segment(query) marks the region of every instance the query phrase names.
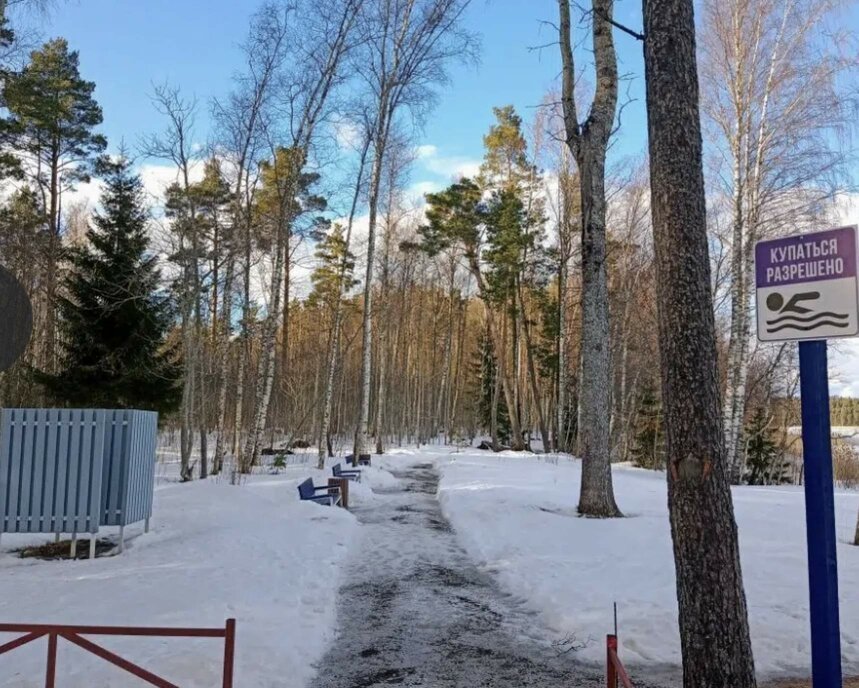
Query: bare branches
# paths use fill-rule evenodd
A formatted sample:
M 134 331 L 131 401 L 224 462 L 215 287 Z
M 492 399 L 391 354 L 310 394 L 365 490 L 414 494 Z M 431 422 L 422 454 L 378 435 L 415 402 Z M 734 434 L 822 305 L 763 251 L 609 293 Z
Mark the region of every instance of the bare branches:
M 572 47 L 570 9 L 569 0 L 558 0 L 559 4 L 560 26 L 560 48 L 562 60 L 562 93 L 561 98 L 567 143 L 578 159 L 578 153 L 580 133 L 574 89 L 575 85 L 575 65 Z
M 180 170 L 186 172 L 194 156 L 193 141 L 198 104 L 196 97 L 187 98 L 182 95 L 180 88 L 165 82 L 153 86 L 152 103 L 157 112 L 167 119 L 168 125 L 162 134 L 151 134 L 142 136 L 138 146 L 143 156 L 169 160 Z

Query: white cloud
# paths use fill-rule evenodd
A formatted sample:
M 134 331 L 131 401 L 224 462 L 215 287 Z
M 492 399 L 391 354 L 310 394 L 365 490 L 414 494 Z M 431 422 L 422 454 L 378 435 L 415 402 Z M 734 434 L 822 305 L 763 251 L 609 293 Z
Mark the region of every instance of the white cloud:
M 157 204 L 163 201 L 165 191 L 169 185 L 179 180 L 179 169 L 172 165 L 146 163 L 136 166 L 135 170 L 140 176 L 150 203 Z M 96 209 L 104 186 L 102 180 L 93 177 L 89 182 L 78 184 L 74 190 L 64 194 L 63 205 L 68 208 L 74 205 L 82 204 L 91 209 Z M 204 173 L 204 164 L 201 160 L 192 164 L 190 174 L 192 182 L 200 181 Z
M 438 150 L 437 146 L 430 144 L 425 144 L 417 147 L 416 152 L 419 159 L 429 158 L 436 156 Z
M 848 225 L 859 225 L 859 193 L 842 193 L 837 196 L 835 203 L 839 224 Z
M 358 147 L 362 140 L 361 130 L 357 124 L 348 120 L 344 119 L 337 121 L 333 126 L 334 136 L 338 147 L 342 149 L 354 149 Z
M 180 170 L 174 165 L 146 163 L 138 166 L 137 171 L 141 178 L 147 194 L 158 200 L 162 200 L 166 189 L 172 184 L 180 180 Z M 199 160 L 192 163 L 190 167 L 190 179 L 192 183 L 202 180 L 205 168 L 205 161 Z
M 438 146 L 430 144 L 425 144 L 417 147 L 418 164 L 424 171 L 439 177 L 443 177 L 445 182 L 455 181 L 464 176 L 469 177 L 474 176 L 479 172 L 481 161 L 464 156 L 450 155 L 441 155 Z
M 421 181 L 411 185 L 408 190 L 407 194 L 412 203 L 419 205 L 423 205 L 425 202 L 424 194 L 439 192 L 442 188 L 442 184 L 434 181 Z

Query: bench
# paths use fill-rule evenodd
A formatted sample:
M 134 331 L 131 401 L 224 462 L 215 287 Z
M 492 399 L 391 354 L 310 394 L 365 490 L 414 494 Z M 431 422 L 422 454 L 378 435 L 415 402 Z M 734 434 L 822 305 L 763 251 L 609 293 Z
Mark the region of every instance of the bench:
M 312 478 L 308 478 L 297 486 L 301 501 L 309 501 L 330 506 L 335 506 L 340 504 L 341 498 L 339 488 L 327 485 L 318 487 L 314 486 Z M 321 491 L 325 491 L 325 494 L 316 494 Z
M 332 467 L 333 476 L 339 478 L 345 478 L 349 480 L 353 480 L 357 482 L 361 481 L 361 470 L 343 470 L 342 465 L 339 463 Z
M 360 454 L 358 460 L 358 465 L 367 466 L 371 465 L 371 454 Z M 344 460 L 348 463 L 354 463 L 354 454 L 348 454 Z

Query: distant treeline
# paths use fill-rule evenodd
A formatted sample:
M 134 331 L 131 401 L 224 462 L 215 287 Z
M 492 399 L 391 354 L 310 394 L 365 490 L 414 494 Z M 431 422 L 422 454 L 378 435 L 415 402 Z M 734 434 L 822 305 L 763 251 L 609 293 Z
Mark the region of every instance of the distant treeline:
M 859 427 L 859 398 L 835 396 L 830 398 L 830 421 L 832 426 L 854 426 Z M 777 405 L 788 410 L 787 426 L 800 424 L 801 412 L 799 398 L 780 400 Z

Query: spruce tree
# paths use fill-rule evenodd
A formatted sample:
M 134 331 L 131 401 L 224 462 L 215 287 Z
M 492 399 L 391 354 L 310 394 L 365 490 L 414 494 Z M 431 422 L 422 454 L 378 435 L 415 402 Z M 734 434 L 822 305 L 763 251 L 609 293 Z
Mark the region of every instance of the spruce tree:
M 498 379 L 497 366 L 493 353 L 492 344 L 488 334 L 485 330 L 480 340 L 479 348 L 476 353 L 477 359 L 478 378 L 480 382 L 480 388 L 478 409 L 480 421 L 483 427 L 491 432 L 492 424 L 492 414 L 494 399 L 497 393 L 499 397 L 497 411 L 497 440 L 502 445 L 508 444 L 510 440 L 510 421 L 508 408 L 502 395 L 497 392 L 496 387 L 500 383 Z
M 662 413 L 661 404 L 651 384 L 647 383 L 640 394 L 634 427 L 634 434 L 633 445 L 630 452 L 633 462 L 640 467 L 651 469 L 659 469 L 665 467 L 665 444 L 664 431 L 662 425 Z
M 768 421 L 762 408 L 758 408 L 744 432 L 744 436 L 748 438 L 745 449 L 746 477 L 747 483 L 751 485 L 780 484 L 787 481 L 787 473 L 789 466 L 781 457 L 772 436 L 772 431 L 769 427 Z
M 59 302 L 61 341 L 59 373 L 38 372 L 37 377 L 55 401 L 72 406 L 111 408 L 136 408 L 168 413 L 177 408 L 181 397 L 181 366 L 176 360 L 176 349 L 165 342 L 173 315 L 171 302 L 159 290 L 160 275 L 155 257 L 148 252 L 147 216 L 141 179 L 131 172 L 127 160 L 109 165 L 101 198 L 102 211 L 96 214 L 85 245 L 71 248 L 65 252 L 69 267 Z

